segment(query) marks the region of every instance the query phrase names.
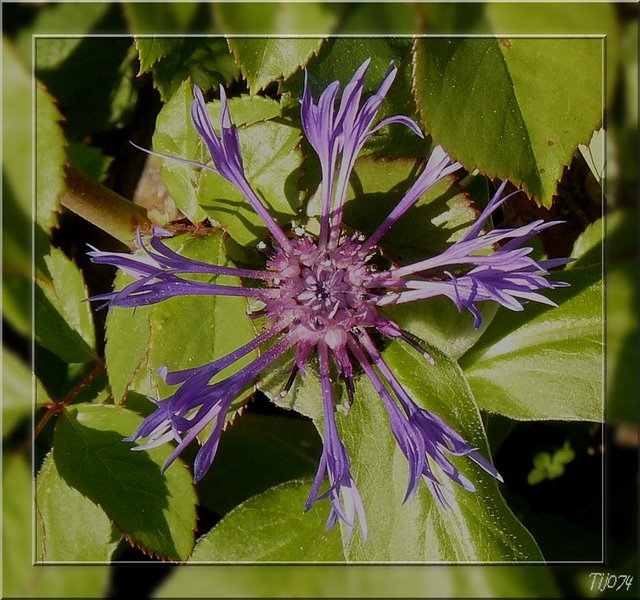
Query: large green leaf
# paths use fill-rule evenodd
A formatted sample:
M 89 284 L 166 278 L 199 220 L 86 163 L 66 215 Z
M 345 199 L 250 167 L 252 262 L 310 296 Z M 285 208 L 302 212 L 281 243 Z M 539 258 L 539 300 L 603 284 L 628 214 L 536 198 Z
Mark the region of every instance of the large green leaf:
M 298 565 L 285 566 L 271 565 L 266 569 L 262 566 L 233 566 L 210 568 L 178 567 L 162 584 L 154 596 L 165 598 L 174 598 L 186 595 L 193 597 L 230 597 L 347 598 L 513 598 L 558 598 L 560 593 L 549 570 L 544 567 L 483 566 L 445 566 L 431 565 L 427 568 L 389 565 L 360 567 L 362 566 Z
M 498 35 L 505 33 L 536 36 L 557 35 L 567 38 L 583 35 L 606 35 L 606 85 L 608 97 L 612 97 L 619 74 L 618 70 L 620 58 L 620 43 L 619 24 L 614 5 L 607 3 L 582 4 L 582 8 L 571 2 L 559 2 L 555 3 L 539 2 L 527 3 L 526 7 L 514 2 L 496 2 L 483 5 L 488 30 Z
M 95 337 L 90 307 L 86 301 L 87 293 L 81 272 L 77 267 L 61 250 L 52 247 L 49 255 L 44 258 L 49 273 L 38 278 L 34 287 L 35 311 L 35 337 L 39 343 L 56 354 L 68 363 L 85 362 L 95 359 Z
M 213 465 L 205 477 L 197 486 L 200 501 L 221 516 L 245 500 L 280 483 L 298 478 L 314 476 L 320 456 L 320 440 L 312 421 L 295 416 L 265 415 L 247 412 L 235 420 L 224 433 Z
M 408 480 L 408 466 L 390 431 L 386 412 L 373 387 L 364 377 L 360 377 L 356 390 L 356 399 L 348 415 L 338 415 L 338 425 L 352 461 L 352 473 L 362 497 L 369 525 L 369 538 L 366 543 L 356 534 L 346 550 L 347 561 L 451 562 L 473 561 L 488 562 L 520 562 L 541 560 L 540 551 L 530 535 L 509 509 L 500 494 L 497 482 L 464 456 L 452 458 L 454 465 L 474 483 L 477 492 L 470 492 L 450 482 L 451 492 L 446 495 L 451 507 L 448 511 L 439 506 L 425 485 L 420 485 L 415 497 L 403 504 Z M 419 405 L 435 413 L 462 436 L 471 447 L 478 448 L 483 455 L 490 459 L 487 443 L 477 406 L 460 369 L 443 354 L 429 347 L 436 364 L 431 366 L 416 352 L 394 341 L 384 352 L 385 359 L 407 391 Z
M 480 408 L 518 419 L 549 419 L 602 421 L 603 417 L 603 299 L 601 266 L 586 269 L 578 268 L 553 274 L 552 278 L 569 282 L 572 286 L 551 291 L 546 294 L 560 305 L 556 308 L 531 303 L 521 312 L 511 312 L 501 308 L 482 338 L 460 361 Z
M 180 460 L 162 476 L 161 469 L 172 450 L 166 446 L 146 452 L 131 452 L 132 445 L 123 441 L 124 437 L 131 435 L 142 421 L 139 416 L 125 409 L 108 405 L 78 404 L 67 409 L 60 418 L 55 429 L 53 456 L 59 473 L 67 483 L 101 507 L 125 537 L 148 553 L 177 560 L 185 560 L 193 548 L 196 519 L 195 505 L 196 497 L 188 470 Z
M 169 37 L 165 38 L 159 37 L 136 37 L 135 43 L 137 48 L 140 65 L 139 75 L 150 70 L 159 60 L 165 57 L 181 45 L 182 39 L 177 37 Z M 128 6 L 145 6 L 143 5 L 130 5 Z
M 508 178 L 545 206 L 550 206 L 564 167 L 569 165 L 579 143 L 587 143 L 602 119 L 602 39 L 554 38 L 523 39 L 421 38 L 415 41 L 414 83 L 416 99 L 427 131 L 470 171 L 477 169 L 491 177 Z
M 329 511 L 326 503 L 316 506 L 306 513 L 302 511 L 309 492 L 310 480 L 291 482 L 275 487 L 260 495 L 254 497 L 229 513 L 207 534 L 199 540 L 189 562 L 248 562 L 252 563 L 265 562 L 311 561 L 316 562 L 343 562 L 342 545 L 338 530 L 323 531 Z
M 53 456 L 49 453 L 39 472 L 36 481 L 36 554 L 39 563 L 63 562 L 108 562 L 121 537 L 120 533 L 113 530 L 110 520 L 104 512 L 88 498 L 66 483 L 58 472 Z M 73 514 L 73 519 L 64 517 Z
M 171 371 L 203 365 L 228 353 L 254 338 L 253 326 L 246 314 L 247 306 L 245 298 L 226 296 L 192 296 L 172 298 L 151 306 L 139 307 L 135 310 L 114 308 L 107 317 L 106 330 L 107 341 L 105 352 L 110 383 L 116 403 L 122 402 L 128 389 L 145 394 L 162 397 L 170 393 L 171 388 L 165 385 L 157 374 L 158 368 L 165 366 Z M 206 236 L 192 237 L 185 234 L 164 242 L 184 256 L 212 264 L 227 264 L 225 238 L 219 231 Z M 127 275 L 118 274 L 115 285 L 118 289 L 132 280 Z M 250 354 L 232 368 L 237 369 L 255 357 Z M 237 283 L 235 279 L 225 278 L 226 283 Z M 211 281 L 211 276 L 205 276 L 204 281 Z
M 635 253 L 637 241 L 637 213 L 618 210 L 607 214 L 606 220 L 600 219 L 588 226 L 575 242 L 571 256 L 577 260 L 567 265 L 569 269 L 594 265 L 601 265 L 606 256 L 606 359 L 607 420 L 635 423 L 638 415 L 637 398 L 638 381 L 637 368 L 638 361 L 637 314 L 637 259 L 628 258 Z M 604 241 L 606 236 L 606 255 Z
M 229 38 L 228 44 L 238 63 L 243 76 L 248 80 L 250 92 L 254 94 L 265 88 L 269 83 L 287 77 L 305 65 L 310 58 L 319 50 L 323 42 L 323 38 L 293 39 L 243 39 Z
M 289 76 L 305 65 L 312 56 L 318 52 L 325 40 L 320 35 L 329 33 L 335 21 L 335 12 L 331 7 L 318 3 L 299 5 L 294 3 L 278 4 L 252 4 L 238 5 L 221 3 L 216 5 L 216 16 L 225 32 L 257 34 L 262 33 L 278 33 L 317 34 L 316 37 L 282 38 L 228 38 L 228 44 L 244 76 L 248 81 L 252 95 L 263 89 L 270 83 Z
M 3 492 L 2 515 L 3 519 L 2 536 L 3 556 L 2 591 L 5 598 L 40 598 L 44 597 L 61 598 L 92 598 L 99 597 L 106 593 L 110 572 L 108 567 L 83 565 L 79 566 L 66 565 L 62 567 L 50 566 L 33 566 L 33 536 L 31 535 L 33 522 L 32 483 L 29 465 L 20 457 L 12 456 L 5 451 L 3 459 L 2 487 Z M 63 511 L 62 516 L 66 523 L 70 517 L 67 512 Z
M 298 183 L 302 155 L 297 147 L 301 133 L 299 129 L 273 121 L 263 121 L 280 114 L 274 102 L 242 96 L 228 101 L 233 122 L 238 126 L 245 174 L 257 193 L 267 205 L 274 217 L 282 223 L 287 223 L 296 213 L 300 205 Z M 266 228 L 234 185 L 218 174 L 169 160 L 164 160 L 161 173 L 164 183 L 179 209 L 194 222 L 203 220 L 206 215 L 222 224 L 235 241 L 246 246 L 266 236 Z M 211 158 L 191 123 L 190 108 L 193 96 L 189 84 L 185 82 L 159 114 L 153 141 L 155 150 L 171 155 L 198 161 L 210 162 Z M 219 126 L 220 103 L 216 101 L 206 105 L 217 131 Z

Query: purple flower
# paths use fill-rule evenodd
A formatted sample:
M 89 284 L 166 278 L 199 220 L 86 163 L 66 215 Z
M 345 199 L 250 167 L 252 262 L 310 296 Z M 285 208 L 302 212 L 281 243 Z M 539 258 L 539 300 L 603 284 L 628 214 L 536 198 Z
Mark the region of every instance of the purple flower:
M 420 351 L 428 362 L 434 362 L 418 343 L 383 313 L 386 306 L 446 295 L 459 309 L 472 312 L 477 328 L 481 322 L 478 303 L 492 300 L 511 310 L 522 310 L 526 301 L 554 304 L 538 291 L 566 284 L 546 280 L 549 269 L 567 263 L 567 259 L 534 261 L 522 244 L 554 223 L 535 222 L 519 228 L 482 231 L 492 213 L 506 200 L 503 183 L 480 216 L 464 237 L 436 256 L 410 264 L 394 265 L 380 272 L 370 262 L 377 253 L 379 241 L 433 184 L 462 167 L 437 145 L 416 180 L 398 204 L 369 238 L 347 230 L 342 221 L 347 185 L 359 151 L 374 132 L 390 124 L 403 124 L 422 137 L 418 126 L 406 116 L 393 116 L 374 125 L 376 114 L 395 77 L 397 69 L 391 65 L 378 90 L 361 103 L 368 60 L 345 87 L 337 109 L 338 81 L 329 85 L 315 104 L 306 80 L 301 109 L 303 130 L 319 158 L 322 172 L 320 236 L 285 234 L 256 194 L 245 176 L 237 131 L 232 122 L 223 88 L 219 89 L 222 104 L 219 135 L 208 117 L 202 93 L 196 86 L 191 115 L 196 128 L 209 150 L 215 167 L 180 158 L 184 162 L 216 171 L 238 188 L 268 228 L 273 242 L 264 269 L 243 269 L 212 265 L 183 257 L 167 247 L 161 239 L 167 233 L 156 229 L 147 247 L 138 235 L 138 255 L 91 251 L 92 261 L 114 265 L 136 278 L 123 289 L 92 298 L 113 306 L 134 307 L 155 303 L 174 296 L 200 294 L 245 296 L 262 303 L 266 326 L 256 338 L 225 357 L 199 367 L 176 372 L 160 371 L 167 384 L 179 386 L 171 397 L 156 402 L 157 408 L 128 439 L 148 441 L 134 449 L 143 450 L 174 440 L 178 442 L 165 468 L 211 423 L 210 433 L 196 455 L 194 468 L 196 481 L 203 477 L 213 461 L 231 402 L 277 360 L 292 353 L 292 372 L 282 395 L 286 394 L 298 374 L 304 376 L 311 355 L 318 358 L 324 415 L 322 456 L 305 510 L 321 498 L 330 498 L 329 528 L 342 519 L 350 537 L 358 519 L 363 537 L 368 535 L 364 510 L 350 467 L 350 459 L 336 428 L 331 380 L 334 372 L 343 379 L 351 402 L 357 377 L 369 378 L 388 412 L 390 429 L 410 466 L 406 500 L 415 493 L 422 479 L 442 508 L 447 508 L 446 487 L 436 474 L 433 467 L 467 490 L 474 491 L 473 483 L 453 465 L 449 457 L 465 455 L 496 479 L 503 481 L 493 465 L 440 418 L 415 404 L 384 360 L 370 333 L 377 332 L 384 338 L 402 340 Z M 225 379 L 211 383 L 214 376 L 257 348 L 261 356 Z M 189 278 L 194 274 L 231 275 L 251 283 L 244 285 L 202 283 Z M 320 493 L 326 476 L 329 488 Z

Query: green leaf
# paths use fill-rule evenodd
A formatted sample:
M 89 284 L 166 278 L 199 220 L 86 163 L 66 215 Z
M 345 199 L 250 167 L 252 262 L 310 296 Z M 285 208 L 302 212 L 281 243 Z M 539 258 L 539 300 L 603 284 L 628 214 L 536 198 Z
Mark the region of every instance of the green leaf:
M 38 278 L 34 289 L 35 307 L 35 337 L 38 342 L 68 363 L 85 362 L 95 359 L 95 337 L 91 312 L 87 299 L 87 292 L 81 272 L 77 267 L 61 250 L 52 247 L 49 255 L 45 257 L 48 274 Z
M 212 160 L 193 126 L 190 112 L 193 96 L 189 83 L 185 82 L 161 111 L 158 116 L 153 141 L 154 149 L 159 152 L 183 158 L 207 162 Z M 162 179 L 169 193 L 179 209 L 194 223 L 204 220 L 206 215 L 198 203 L 201 195 L 200 188 L 205 175 L 202 171 L 194 167 L 169 160 L 163 160 L 161 168 Z M 278 116 L 280 112 L 279 103 L 266 98 L 243 96 L 229 99 L 230 111 L 237 126 L 251 124 Z M 216 128 L 219 122 L 220 102 L 207 103 L 208 112 Z
M 576 6 L 568 2 L 561 2 L 549 4 L 543 2 L 531 3 L 525 8 L 515 3 L 506 2 L 502 3 L 488 3 L 483 6 L 487 24 L 486 29 L 499 35 L 505 33 L 536 36 L 551 35 L 559 35 L 566 39 L 582 35 L 606 35 L 606 51 L 605 56 L 606 64 L 601 68 L 606 69 L 606 89 L 609 99 L 613 96 L 618 75 L 620 58 L 620 26 L 614 5 L 606 3 L 598 3 L 588 7 L 587 10 L 576 10 Z
M 245 174 L 258 196 L 263 200 L 272 216 L 281 224 L 287 224 L 296 215 L 300 207 L 299 188 L 298 184 L 302 159 L 298 145 L 301 133 L 299 129 L 272 121 L 253 124 L 239 130 L 239 135 Z M 198 192 L 199 203 L 209 216 L 221 224 L 229 235 L 240 245 L 249 246 L 266 237 L 267 229 L 237 188 L 217 173 L 206 171 L 202 175 Z
M 4 452 L 3 461 L 2 545 L 5 550 L 2 557 L 3 574 L 2 581 L 4 598 L 40 598 L 44 597 L 61 598 L 92 598 L 101 597 L 106 593 L 110 575 L 109 567 L 85 565 L 81 566 L 65 565 L 64 567 L 33 565 L 33 538 L 31 534 L 33 518 L 32 506 L 32 483 L 29 465 L 22 459 Z M 68 512 L 63 512 L 64 519 L 68 520 L 69 516 Z
M 290 390 L 284 397 L 280 395 L 284 388 L 291 373 L 294 363 L 294 352 L 290 351 L 277 361 L 266 371 L 260 374 L 258 387 L 273 403 L 282 408 L 292 410 L 314 420 L 322 419 L 322 397 L 316 357 L 310 358 L 309 365 L 304 376 L 298 374 Z
M 547 452 L 537 453 L 533 459 L 534 468 L 528 473 L 527 482 L 531 485 L 537 484 L 547 479 L 555 479 L 561 477 L 565 471 L 564 465 L 568 464 L 573 461 L 575 457 L 575 453 L 570 447 L 569 442 L 565 442 L 564 446 L 556 451 L 551 455 Z
M 299 35 L 316 36 L 329 33 L 339 13 L 339 9 L 320 3 L 312 3 L 304 7 L 286 3 L 278 4 L 273 3 L 251 2 L 242 6 L 224 3 L 214 5 L 215 18 L 220 30 L 233 34 L 290 34 L 293 30 Z
M 261 96 L 251 96 L 243 94 L 239 96 L 228 99 L 228 106 L 234 122 L 235 126 L 244 126 L 273 119 L 281 116 L 281 108 L 280 103 L 273 99 Z M 221 102 L 216 101 L 206 104 L 207 111 L 213 123 L 217 126 L 220 121 Z
M 26 364 L 15 354 L 3 345 L 2 358 L 4 375 L 2 385 L 3 400 L 2 405 L 2 430 L 3 438 L 7 436 L 19 422 L 30 414 L 32 406 L 32 374 Z M 35 382 L 36 390 L 36 404 L 42 405 L 49 401 L 49 397 L 37 378 Z
M 542 559 L 533 539 L 509 509 L 500 494 L 497 482 L 464 456 L 451 458 L 454 465 L 472 481 L 476 488 L 475 494 L 451 482 L 451 494 L 445 494 L 452 507 L 448 510 L 440 508 L 425 485 L 420 485 L 415 497 L 403 504 L 408 480 L 408 466 L 390 431 L 386 412 L 373 387 L 363 376 L 356 385 L 356 400 L 347 416 L 338 415 L 339 429 L 352 461 L 352 473 L 362 497 L 369 524 L 369 539 L 365 544 L 360 535 L 355 535 L 346 551 L 347 561 L 447 561 L 518 562 Z M 460 369 L 440 352 L 429 348 L 436 362 L 432 367 L 417 353 L 398 343 L 391 343 L 384 353 L 385 359 L 411 397 L 422 407 L 435 413 L 462 436 L 471 447 L 477 448 L 490 460 L 488 446 L 477 407 Z
M 272 82 L 288 77 L 306 64 L 319 50 L 324 40 L 320 38 L 314 39 L 243 39 L 229 38 L 228 44 L 238 63 L 243 76 L 248 81 L 250 92 L 256 94 Z
M 567 265 L 568 269 L 602 264 L 605 254 L 603 242 L 606 236 L 606 258 L 609 265 L 615 265 L 620 259 L 624 259 L 635 252 L 637 215 L 636 211 L 617 210 L 609 213 L 606 218 L 599 219 L 589 225 L 580 235 L 575 242 L 570 256 L 577 260 Z
M 32 132 L 32 107 L 28 100 L 32 93 L 32 84 L 30 72 L 21 60 L 12 44 L 3 35 L 2 42 L 2 63 L 4 80 L 11 85 L 3 86 L 2 94 L 3 110 L 12 117 L 3 120 L 3 143 L 11 148 L 11 152 L 4 152 L 2 161 L 3 189 L 5 193 L 5 186 L 10 187 L 16 200 L 15 204 L 25 219 L 32 220 L 31 208 L 32 196 L 31 180 Z
M 295 416 L 265 415 L 247 412 L 236 419 L 223 434 L 216 458 L 209 472 L 197 487 L 199 498 L 203 504 L 218 514 L 223 515 L 242 502 L 280 483 L 303 477 L 309 477 L 315 474 L 321 451 L 321 443 L 315 428 L 310 420 L 299 418 Z
M 136 37 L 135 42 L 139 57 L 140 65 L 139 75 L 146 72 L 150 71 L 154 65 L 161 59 L 165 57 L 180 46 L 183 41 L 179 38 Z M 141 6 L 139 5 L 128 5 L 131 6 Z
M 171 33 L 183 33 L 188 30 L 197 14 L 199 3 L 195 2 L 148 2 L 142 3 L 128 2 L 123 4 L 124 11 L 128 21 L 130 31 L 136 34 L 153 34 L 158 32 Z M 173 38 L 164 38 L 168 40 Z
M 535 485 L 542 482 L 546 479 L 546 471 L 542 470 L 536 468 L 530 471 L 527 477 L 527 481 L 529 485 Z
M 51 97 L 41 85 L 36 85 L 36 121 L 37 131 L 35 148 L 36 164 L 36 182 L 35 215 L 36 221 L 46 232 L 57 223 L 56 213 L 59 209 L 59 196 L 64 188 L 64 173 L 63 168 L 66 161 L 65 150 L 66 143 L 61 129 L 58 123 L 62 120 L 62 116 L 56 107 Z
M 239 72 L 224 40 L 217 38 L 181 38 L 165 56 L 159 59 L 150 67 L 153 74 L 154 86 L 158 89 L 163 100 L 168 101 L 180 87 L 184 81 L 189 78 L 202 89 L 207 90 L 219 84 L 228 84 L 239 77 Z M 141 62 L 144 58 L 146 64 L 149 59 L 141 56 Z M 140 39 L 137 44 L 140 51 Z M 169 41 L 173 44 L 174 38 Z
M 545 206 L 550 207 L 565 165 L 569 165 L 579 143 L 587 143 L 602 119 L 602 40 L 572 38 L 523 39 L 422 38 L 415 41 L 414 83 L 416 99 L 426 128 L 441 145 L 470 172 L 477 168 L 490 177 L 508 178 Z
M 193 159 L 199 158 L 199 141 L 197 133 L 192 125 L 190 109 L 193 97 L 190 84 L 185 81 L 175 93 L 171 99 L 163 108 L 158 115 L 153 140 L 153 146 L 155 151 L 182 158 Z M 205 219 L 205 214 L 198 204 L 198 191 L 202 174 L 201 170 L 176 161 L 163 160 L 160 173 L 167 190 L 177 206 L 192 222 L 196 223 Z
M 474 325 L 474 318 L 467 311 L 460 313 L 455 306 L 448 298 L 438 297 L 430 299 L 387 308 L 385 312 L 403 329 L 413 334 L 427 343 L 436 347 L 453 360 L 457 360 L 479 340 L 496 315 L 497 307 L 496 303 L 485 303 L 479 307 L 483 320 L 481 326 L 476 329 Z
M 552 598 L 560 595 L 550 570 L 544 567 L 482 566 L 466 565 L 458 566 L 431 565 L 427 568 L 386 564 L 382 566 L 281 565 L 259 566 L 217 566 L 213 569 L 177 567 L 161 585 L 154 596 L 164 598 L 174 598 L 186 595 L 195 598 L 215 595 L 228 598 L 232 597 L 345 598 L 406 598 L 421 597 L 444 598 L 521 598 L 525 597 Z
M 57 562 L 108 562 L 121 538 L 119 533 L 113 531 L 110 520 L 98 506 L 64 481 L 58 472 L 53 456 L 48 454 L 38 474 L 36 481 L 36 549 L 38 563 Z M 65 515 L 73 515 L 72 519 L 65 518 Z
M 199 539 L 189 562 L 229 562 L 244 563 L 302 561 L 325 562 L 343 562 L 342 545 L 338 530 L 325 531 L 325 525 L 328 514 L 328 504 L 324 503 L 315 506 L 305 514 L 303 510 L 309 491 L 310 480 L 283 484 L 251 499 L 229 513 L 208 533 Z
M 260 122 L 277 114 L 276 105 L 271 101 L 253 99 L 243 96 L 229 101 L 230 111 L 236 125 L 240 126 L 239 133 L 245 173 L 259 196 L 263 199 L 274 216 L 282 223 L 287 223 L 299 208 L 298 185 L 301 157 L 297 147 L 301 133 L 299 129 L 271 121 Z M 235 186 L 218 174 L 166 159 L 161 168 L 161 175 L 169 193 L 180 210 L 193 222 L 201 221 L 207 216 L 221 223 L 234 240 L 245 246 L 265 236 L 267 232 L 262 222 Z M 192 95 L 189 84 L 185 82 L 159 114 L 153 141 L 154 149 L 163 153 L 193 160 L 209 162 L 208 152 L 193 127 L 190 114 Z M 216 101 L 206 105 L 214 124 L 218 128 L 220 103 Z
M 549 419 L 601 421 L 603 417 L 603 329 L 601 267 L 575 269 L 552 274 L 551 279 L 570 282 L 570 287 L 549 291 L 546 295 L 560 305 L 556 308 L 531 303 L 521 312 L 512 312 L 501 308 L 482 338 L 460 361 L 480 408 L 518 419 Z
M 410 3 L 378 2 L 375 3 L 353 3 L 345 4 L 345 14 L 340 24 L 340 33 L 370 34 L 374 31 L 379 34 L 415 34 L 419 13 L 418 5 Z M 352 43 L 355 38 L 351 38 Z
M 114 308 L 107 317 L 105 353 L 109 378 L 115 402 L 121 404 L 128 389 L 154 396 L 163 397 L 173 390 L 164 384 L 157 374 L 158 367 L 165 366 L 172 371 L 203 365 L 229 353 L 254 338 L 254 329 L 246 313 L 247 306 L 245 298 L 225 296 L 192 296 L 172 298 L 158 304 L 130 309 Z M 164 242 L 183 256 L 212 264 L 229 264 L 226 260 L 226 246 L 223 234 L 216 232 L 207 236 L 191 237 L 185 234 Z M 230 367 L 234 372 L 254 358 L 255 354 L 251 353 Z M 121 273 L 116 278 L 115 286 L 118 290 L 132 279 Z M 226 283 L 238 283 L 234 278 L 223 278 Z M 215 281 L 216 277 L 204 276 L 203 281 Z
M 391 62 L 401 58 L 401 50 L 395 46 L 386 38 L 342 38 L 338 37 L 330 39 L 323 47 L 321 52 L 308 64 L 309 84 L 315 98 L 333 81 L 339 81 L 342 90 L 365 60 L 371 59 L 363 90 L 365 95 L 377 90 Z M 302 96 L 304 78 L 301 72 L 280 86 L 283 91 L 291 92 L 298 97 Z M 391 91 L 384 103 L 388 103 L 392 96 Z M 398 83 L 396 81 L 392 90 L 397 88 Z
M 215 6 L 216 16 L 222 30 L 229 33 L 247 33 L 255 35 L 261 33 L 289 33 L 294 30 L 298 35 L 315 34 L 317 37 L 299 38 L 228 38 L 228 44 L 239 66 L 243 76 L 248 80 L 250 90 L 253 95 L 263 89 L 269 84 L 282 78 L 286 78 L 304 66 L 319 50 L 325 40 L 317 35 L 330 32 L 336 20 L 336 12 L 332 7 L 319 3 L 300 5 L 294 3 L 276 4 L 251 4 L 239 5 L 220 3 Z
M 58 471 L 67 483 L 101 507 L 127 539 L 143 548 L 147 553 L 178 560 L 187 559 L 193 546 L 196 521 L 195 504 L 196 498 L 188 471 L 180 460 L 162 476 L 161 469 L 172 450 L 167 446 L 144 452 L 131 452 L 132 445 L 123 441 L 123 437 L 131 435 L 142 421 L 139 416 L 122 408 L 107 405 L 79 404 L 68 408 L 61 416 L 55 430 L 53 455 Z

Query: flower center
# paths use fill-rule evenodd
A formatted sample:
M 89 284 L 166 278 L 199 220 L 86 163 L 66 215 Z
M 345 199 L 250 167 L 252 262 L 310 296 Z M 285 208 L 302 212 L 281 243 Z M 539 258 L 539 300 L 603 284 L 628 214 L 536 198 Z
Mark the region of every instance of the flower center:
M 322 338 L 331 348 L 344 347 L 347 339 L 346 333 L 357 326 L 366 327 L 375 325 L 377 313 L 375 306 L 376 294 L 366 287 L 374 275 L 373 267 L 367 264 L 368 255 L 362 248 L 361 242 L 357 234 L 345 239 L 336 249 L 319 248 L 316 240 L 308 236 L 291 240 L 293 251 L 286 253 L 280 250 L 267 262 L 267 269 L 272 272 L 271 287 L 265 289 L 264 299 L 266 316 L 274 322 L 286 322 L 301 342 L 317 343 Z

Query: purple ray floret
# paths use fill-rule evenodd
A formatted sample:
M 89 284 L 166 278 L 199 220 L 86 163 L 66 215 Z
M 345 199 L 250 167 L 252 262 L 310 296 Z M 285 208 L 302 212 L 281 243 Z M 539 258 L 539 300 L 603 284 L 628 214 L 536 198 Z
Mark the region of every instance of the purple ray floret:
M 201 90 L 195 86 L 191 113 L 194 126 L 203 140 L 218 172 L 238 188 L 269 230 L 272 242 L 264 268 L 248 269 L 217 265 L 186 258 L 162 239 L 168 232 L 155 229 L 147 246 L 138 233 L 136 254 L 105 252 L 93 248 L 89 254 L 95 263 L 114 265 L 134 279 L 122 289 L 94 297 L 113 307 L 139 307 L 181 295 L 231 295 L 251 298 L 261 306 L 254 315 L 264 317 L 263 330 L 250 342 L 207 364 L 179 371 L 159 370 L 167 385 L 178 386 L 170 397 L 153 401 L 158 408 L 142 422 L 129 441 L 146 440 L 134 449 L 141 450 L 176 441 L 166 469 L 195 438 L 201 443 L 194 465 L 194 479 L 201 480 L 213 462 L 232 402 L 278 361 L 290 360 L 291 374 L 280 396 L 285 397 L 298 375 L 305 377 L 311 357 L 318 360 L 323 412 L 323 451 L 305 508 L 309 511 L 318 499 L 330 500 L 328 527 L 342 521 L 347 542 L 358 525 L 363 540 L 368 532 L 363 502 L 356 486 L 358 473 L 352 473 L 351 457 L 339 434 L 332 383 L 339 377 L 346 387 L 349 407 L 354 400 L 358 377 L 370 380 L 388 414 L 389 428 L 408 464 L 407 502 L 424 482 L 442 511 L 457 500 L 450 481 L 471 494 L 480 475 L 477 469 L 463 474 L 452 459 L 463 456 L 497 481 L 503 480 L 491 462 L 436 414 L 418 405 L 390 368 L 375 340 L 403 341 L 432 365 L 436 362 L 417 340 L 386 315 L 384 307 L 441 296 L 449 298 L 460 311 L 468 310 L 480 326 L 479 302 L 494 302 L 510 310 L 523 310 L 528 301 L 554 305 L 542 292 L 567 284 L 547 279 L 550 269 L 565 265 L 569 259 L 534 260 L 525 242 L 557 223 L 537 221 L 517 228 L 485 230 L 492 214 L 514 194 L 504 195 L 506 181 L 500 186 L 486 208 L 462 237 L 438 255 L 408 264 L 391 264 L 382 270 L 376 267 L 384 237 L 433 185 L 462 168 L 439 146 L 435 146 L 409 190 L 369 238 L 349 230 L 342 220 L 346 189 L 359 152 L 373 133 L 390 124 L 401 123 L 422 137 L 422 132 L 412 120 L 399 114 L 376 123 L 376 115 L 394 80 L 396 69 L 392 64 L 375 92 L 364 98 L 369 59 L 362 64 L 340 95 L 339 82 L 330 83 L 314 102 L 307 73 L 301 104 L 301 119 L 305 135 L 318 156 L 322 173 L 320 231 L 317 238 L 307 233 L 286 234 L 253 189 L 244 172 L 240 136 L 232 120 L 224 89 L 220 88 L 221 107 L 219 133 L 213 128 Z M 175 159 L 199 168 L 214 168 L 186 157 Z M 248 363 L 238 366 L 249 354 L 258 356 Z

